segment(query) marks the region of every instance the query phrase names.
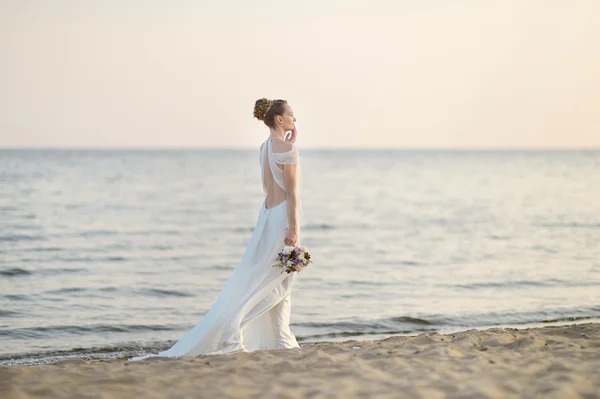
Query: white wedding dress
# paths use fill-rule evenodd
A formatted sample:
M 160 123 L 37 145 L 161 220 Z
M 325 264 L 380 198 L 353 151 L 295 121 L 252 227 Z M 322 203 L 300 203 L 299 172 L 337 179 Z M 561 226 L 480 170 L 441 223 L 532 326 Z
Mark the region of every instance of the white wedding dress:
M 281 273 L 280 269 L 273 266 L 274 260 L 285 245 L 284 240 L 288 228 L 287 199 L 270 208 L 266 208 L 267 187 L 266 183 L 270 178 L 273 183 L 269 186 L 285 191 L 283 171 L 277 164 L 297 164 L 297 179 L 299 179 L 299 154 L 295 143 L 289 152 L 273 153 L 271 139 L 267 139 L 260 149 L 260 161 L 265 199 L 261 204 L 257 222 L 245 252 L 217 299 L 198 324 L 185 334 L 169 349 L 159 353 L 136 357 L 130 359 L 134 361 L 155 357 L 173 357 L 226 354 L 262 350 L 300 347 L 295 336 L 290 329 L 291 293 L 293 280 L 296 273 Z M 298 217 L 302 214 L 300 199 L 298 201 Z

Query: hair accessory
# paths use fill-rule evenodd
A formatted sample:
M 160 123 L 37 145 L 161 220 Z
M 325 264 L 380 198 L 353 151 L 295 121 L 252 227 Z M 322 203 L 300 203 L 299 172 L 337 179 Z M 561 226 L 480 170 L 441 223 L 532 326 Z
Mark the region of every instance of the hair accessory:
M 267 100 L 267 106 L 266 110 L 264 114 L 264 116 L 266 116 L 273 104 L 273 100 Z

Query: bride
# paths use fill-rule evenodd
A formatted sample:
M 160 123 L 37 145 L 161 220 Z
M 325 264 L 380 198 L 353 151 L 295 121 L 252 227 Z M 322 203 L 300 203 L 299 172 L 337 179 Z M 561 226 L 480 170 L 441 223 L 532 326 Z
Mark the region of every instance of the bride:
M 284 100 L 270 100 L 263 98 L 256 101 L 253 115 L 268 126 L 271 134 L 260 147 L 260 161 L 265 199 L 261 204 L 256 225 L 243 256 L 215 302 L 199 322 L 169 349 L 159 353 L 136 357 L 130 360 L 141 360 L 152 357 L 172 357 L 225 354 L 258 350 L 300 347 L 290 328 L 291 292 L 295 273 L 281 273 L 280 269 L 273 266 L 274 259 L 285 245 L 299 245 L 299 217 L 302 213 L 299 197 L 299 155 L 295 142 L 296 138 L 295 119 L 291 106 Z M 292 134 L 289 140 L 285 141 L 285 135 L 290 130 Z

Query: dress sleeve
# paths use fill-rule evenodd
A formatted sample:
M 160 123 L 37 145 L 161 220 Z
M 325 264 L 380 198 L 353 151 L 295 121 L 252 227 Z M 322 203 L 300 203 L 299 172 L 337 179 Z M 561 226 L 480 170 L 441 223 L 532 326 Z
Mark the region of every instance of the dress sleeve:
M 272 155 L 273 160 L 278 164 L 295 164 L 298 162 L 299 158 L 298 150 L 295 144 L 292 144 L 292 149 L 286 152 L 278 153 L 273 152 Z

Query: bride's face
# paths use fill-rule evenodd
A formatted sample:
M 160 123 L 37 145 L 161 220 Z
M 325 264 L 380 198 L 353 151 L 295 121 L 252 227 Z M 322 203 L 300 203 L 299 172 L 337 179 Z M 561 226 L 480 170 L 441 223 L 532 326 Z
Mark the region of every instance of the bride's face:
M 280 116 L 282 119 L 282 126 L 284 130 L 285 131 L 289 131 L 293 129 L 295 125 L 294 124 L 296 120 L 294 116 L 292 108 L 288 105 L 286 105 L 284 113 Z

